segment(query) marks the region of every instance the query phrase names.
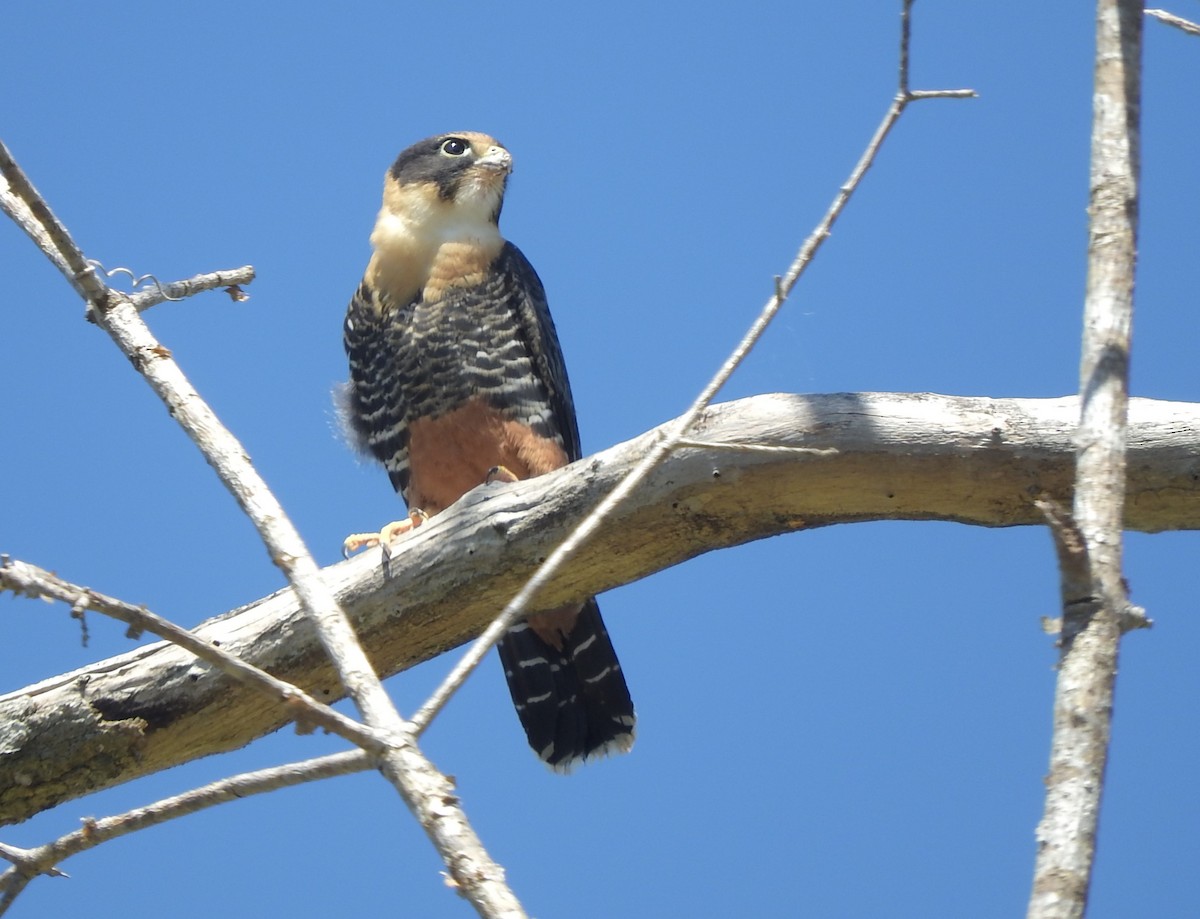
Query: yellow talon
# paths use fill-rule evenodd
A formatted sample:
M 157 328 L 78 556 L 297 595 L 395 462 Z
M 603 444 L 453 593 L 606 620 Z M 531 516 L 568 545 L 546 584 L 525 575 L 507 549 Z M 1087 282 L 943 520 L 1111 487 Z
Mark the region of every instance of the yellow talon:
M 374 533 L 351 534 L 343 541 L 343 555 L 346 559 L 353 553 L 365 548 L 381 546 L 385 561 L 390 557 L 390 544 L 401 535 L 414 529 L 429 518 L 423 510 L 415 508 L 409 511 L 408 517 L 388 524 L 379 531 Z
M 518 477 L 510 470 L 501 464 L 490 468 L 485 478 L 485 484 L 502 483 L 510 483 L 519 481 Z

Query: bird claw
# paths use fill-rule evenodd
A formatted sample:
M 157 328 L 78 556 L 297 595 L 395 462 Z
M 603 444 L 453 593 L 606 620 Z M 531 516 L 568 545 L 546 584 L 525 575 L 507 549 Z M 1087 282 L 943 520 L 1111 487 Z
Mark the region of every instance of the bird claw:
M 487 473 L 484 481 L 486 485 L 490 485 L 494 483 L 511 483 L 519 481 L 518 477 L 510 470 L 501 464 L 490 468 Z
M 411 531 L 428 519 L 428 514 L 421 510 L 413 508 L 409 512 L 408 517 L 388 524 L 379 531 L 374 533 L 351 534 L 343 542 L 343 557 L 348 558 L 354 553 L 362 549 L 378 546 L 382 548 L 385 561 L 390 557 L 390 543 L 403 534 Z

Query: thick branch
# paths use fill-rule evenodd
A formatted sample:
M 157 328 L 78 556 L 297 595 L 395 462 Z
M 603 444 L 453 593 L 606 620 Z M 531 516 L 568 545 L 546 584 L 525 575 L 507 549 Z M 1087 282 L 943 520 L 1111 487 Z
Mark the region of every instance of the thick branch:
M 130 637 L 139 637 L 145 630 L 179 646 L 199 659 L 219 669 L 239 684 L 256 689 L 267 698 L 292 709 L 289 716 L 308 730 L 317 725 L 354 743 L 363 749 L 378 754 L 386 748 L 385 742 L 367 727 L 299 691 L 293 686 L 249 664 L 242 659 L 147 610 L 63 581 L 54 574 L 23 562 L 0 556 L 0 591 L 7 590 L 19 596 L 57 600 L 71 605 L 73 611 L 93 610 L 130 624 Z
M 626 583 L 708 551 L 803 528 L 878 519 L 939 519 L 989 526 L 1042 524 L 1033 499 L 1044 492 L 1067 503 L 1073 474 L 1077 399 L 997 400 L 917 394 L 767 395 L 709 408 L 695 430 L 693 444 L 673 454 L 544 592 L 538 605 L 550 606 Z M 0 697 L 0 822 L 17 822 L 60 802 L 207 754 L 237 748 L 281 725 L 280 713 L 179 648 L 158 643 Z M 385 571 L 376 550 L 324 570 L 325 580 L 352 617 L 379 673 L 393 674 L 478 635 L 549 550 L 644 453 L 655 431 L 549 475 L 513 484 L 479 488 L 405 538 Z M 1132 400 L 1126 526 L 1145 531 L 1200 528 L 1200 405 Z M 290 589 L 203 623 L 198 633 L 327 702 L 340 693 L 336 680 Z M 742 450 L 739 444 L 815 449 L 823 452 Z
M 1121 628 L 1136 619 L 1130 608 L 1122 573 L 1122 530 L 1125 514 L 1128 383 L 1137 241 L 1142 10 L 1137 0 L 1098 0 L 1094 78 L 1087 277 L 1080 378 L 1081 412 L 1079 425 L 1073 517 L 1083 544 L 1063 570 L 1063 623 L 1045 811 L 1037 829 L 1038 853 L 1028 915 L 1031 919 L 1080 919 L 1086 912 L 1111 730 Z

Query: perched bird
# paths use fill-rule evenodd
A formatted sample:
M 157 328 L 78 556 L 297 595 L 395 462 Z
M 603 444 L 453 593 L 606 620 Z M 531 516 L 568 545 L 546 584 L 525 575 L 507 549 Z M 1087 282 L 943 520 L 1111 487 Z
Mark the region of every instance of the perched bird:
M 497 226 L 513 158 L 498 141 L 481 133 L 459 132 L 424 139 L 401 153 L 385 177 L 382 207 L 371 238 L 374 253 L 346 314 L 343 337 L 351 371 L 341 408 L 355 443 L 382 463 L 410 510 L 411 520 L 388 526 L 378 535 L 350 537 L 346 548 L 388 541 L 426 516 L 441 512 L 468 491 L 495 477 L 522 479 L 548 472 L 581 458 L 580 438 L 569 382 L 542 283 L 521 250 L 503 238 Z M 635 718 L 630 694 L 595 600 L 533 614 L 507 631 L 498 648 L 515 707 L 534 751 L 556 771 L 566 772 L 579 761 L 632 748 Z

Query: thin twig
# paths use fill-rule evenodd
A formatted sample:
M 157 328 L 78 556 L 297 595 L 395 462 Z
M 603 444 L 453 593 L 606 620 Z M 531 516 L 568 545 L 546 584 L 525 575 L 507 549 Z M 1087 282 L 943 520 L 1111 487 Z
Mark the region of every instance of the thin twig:
M 909 101 L 915 101 L 927 99 L 944 98 L 978 98 L 978 92 L 968 89 L 960 89 L 958 90 L 934 90 L 912 91 L 908 92 L 906 98 Z
M 21 561 L 0 556 L 0 590 L 33 598 L 46 597 L 69 604 L 75 609 L 88 609 L 127 623 L 134 638 L 142 631 L 148 631 L 183 648 L 202 660 L 216 667 L 238 682 L 252 687 L 283 704 L 291 718 L 306 729 L 314 725 L 322 727 L 373 753 L 384 752 L 387 743 L 375 732 L 320 702 L 292 684 L 278 679 L 191 632 L 145 609 L 68 582 L 45 570 Z
M 602 524 L 617 506 L 627 499 L 655 467 L 679 444 L 698 418 L 766 330 L 832 228 L 851 196 L 874 161 L 884 140 L 908 104 L 919 97 L 908 90 L 909 17 L 912 0 L 904 0 L 902 17 L 899 91 L 845 185 L 840 188 L 832 204 L 814 231 L 805 241 L 785 274 L 775 279 L 775 291 L 741 341 L 687 410 L 670 430 L 551 554 L 451 671 L 409 723 L 422 732 L 510 626 L 529 610 L 531 601 Z M 961 97 L 976 95 L 970 90 L 946 91 Z
M 240 268 L 202 274 L 184 280 L 168 283 L 152 289 L 131 293 L 128 298 L 136 310 L 142 312 L 167 300 L 179 300 L 201 292 L 222 288 L 238 287 L 251 282 L 255 279 L 255 269 L 251 266 L 245 266 Z
M 1153 17 L 1164 23 L 1175 27 L 1189 34 L 1193 35 L 1200 36 L 1200 25 L 1172 14 L 1164 10 L 1158 9 L 1146 9 L 1145 14 Z
M 363 771 L 372 767 L 374 758 L 362 750 L 352 750 L 232 776 L 118 815 L 97 819 L 87 818 L 81 828 L 47 844 L 31 849 L 21 849 L 0 844 L 0 855 L 14 864 L 0 876 L 0 890 L 6 895 L 0 903 L 0 916 L 27 882 L 38 875 L 65 876 L 56 866 L 66 859 L 112 839 L 154 826 L 224 803 L 305 783 Z
M 255 280 L 255 270 L 250 266 L 196 275 L 189 279 L 163 284 L 152 273 L 138 275 L 130 269 L 123 267 L 108 269 L 97 260 L 89 259 L 88 264 L 107 278 L 120 274 L 128 275 L 134 290 L 125 295 L 139 313 L 166 301 L 181 301 L 196 294 L 218 288 L 226 288 L 236 303 L 250 298 L 239 287 Z M 139 290 L 147 281 L 153 283 L 152 287 Z M 88 319 L 95 321 L 89 311 Z
M 1054 726 L 1044 813 L 1037 829 L 1038 853 L 1028 914 L 1031 919 L 1079 919 L 1086 911 L 1110 735 L 1119 641 L 1126 617 L 1133 617 L 1122 576 L 1122 532 L 1125 497 L 1128 371 L 1137 239 L 1142 6 L 1135 0 L 1098 0 L 1090 190 L 1088 264 L 1080 377 L 1081 411 L 1078 427 L 1074 508 L 1069 523 L 1052 526 L 1059 548 L 1063 593 L 1061 655 L 1054 707 Z
M 1091 568 L 1086 540 L 1078 525 L 1067 509 L 1050 495 L 1042 493 L 1033 502 L 1045 518 L 1054 542 L 1062 584 L 1061 593 L 1064 598 L 1090 599 Z

